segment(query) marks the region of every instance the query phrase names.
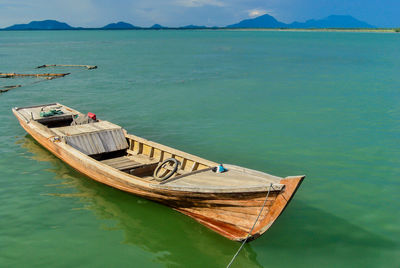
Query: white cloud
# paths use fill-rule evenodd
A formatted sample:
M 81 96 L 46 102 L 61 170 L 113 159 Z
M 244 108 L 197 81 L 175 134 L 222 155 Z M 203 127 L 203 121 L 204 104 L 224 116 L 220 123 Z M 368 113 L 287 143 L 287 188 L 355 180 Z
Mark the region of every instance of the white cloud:
M 267 10 L 261 9 L 251 9 L 253 10 L 248 10 L 248 15 L 250 18 L 254 18 L 268 13 Z
M 227 5 L 223 2 L 218 0 L 177 0 L 176 3 L 177 5 L 187 7 L 196 7 L 209 6 L 213 6 L 222 7 Z

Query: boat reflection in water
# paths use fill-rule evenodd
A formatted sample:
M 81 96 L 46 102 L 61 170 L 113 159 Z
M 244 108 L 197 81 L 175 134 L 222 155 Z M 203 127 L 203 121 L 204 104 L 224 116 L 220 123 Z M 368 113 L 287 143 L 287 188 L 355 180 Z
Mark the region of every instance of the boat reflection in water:
M 53 172 L 58 183 L 45 185 L 53 192 L 48 194 L 57 198 L 63 197 L 74 198 L 81 203 L 83 208 L 93 211 L 97 218 L 117 221 L 111 228 L 102 228 L 103 231 L 121 229 L 125 235 L 122 243 L 135 245 L 144 250 L 153 253 L 158 262 L 169 265 L 191 264 L 195 266 L 203 266 L 205 259 L 212 260 L 217 267 L 224 267 L 229 262 L 239 245 L 220 236 L 199 224 L 194 220 L 164 206 L 112 188 L 88 179 L 83 175 L 72 169 L 45 149 L 28 134 L 17 142 L 32 154 L 31 158 L 38 161 L 50 162 L 53 166 L 46 171 Z M 235 263 L 242 267 L 261 267 L 256 258 L 256 254 L 248 243 L 244 248 Z M 73 193 L 65 193 L 66 188 L 72 189 Z

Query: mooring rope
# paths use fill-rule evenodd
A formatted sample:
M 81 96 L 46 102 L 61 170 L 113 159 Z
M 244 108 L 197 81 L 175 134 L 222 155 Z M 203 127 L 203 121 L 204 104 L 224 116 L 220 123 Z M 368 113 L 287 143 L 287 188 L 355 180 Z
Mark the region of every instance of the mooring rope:
M 271 188 L 273 188 L 272 183 L 271 183 L 269 188 L 263 205 L 253 225 L 246 238 L 242 243 L 238 250 L 231 260 L 227 266 L 227 268 L 228 268 L 231 266 L 235 259 L 238 255 L 242 249 L 244 245 L 247 241 L 249 237 L 250 237 L 253 230 L 257 223 L 259 218 L 262 213 L 265 206 L 270 193 Z

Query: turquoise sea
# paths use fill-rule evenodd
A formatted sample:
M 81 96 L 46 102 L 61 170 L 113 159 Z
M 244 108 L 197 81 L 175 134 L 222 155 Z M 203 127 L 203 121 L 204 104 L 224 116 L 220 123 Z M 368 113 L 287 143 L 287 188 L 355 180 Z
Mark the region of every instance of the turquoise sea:
M 32 73 L 37 72 L 71 72 L 70 76 L 49 81 L 38 79 L 0 79 L 0 86 L 19 84 L 25 85 L 0 95 L 0 267 L 225 267 L 240 245 L 220 236 L 187 217 L 166 207 L 99 184 L 78 173 L 46 151 L 19 126 L 11 111 L 14 106 L 59 102 L 85 112 L 95 112 L 99 118 L 120 124 L 131 133 L 219 162 L 236 164 L 281 176 L 307 174 L 306 179 L 285 212 L 262 237 L 246 245 L 232 267 L 400 267 L 400 74 L 400 35 L 375 33 L 242 31 L 205 30 L 191 31 L 163 30 L 159 31 L 56 31 L 0 32 L 0 72 Z M 33 69 L 38 65 L 55 64 L 91 64 L 100 66 L 96 71 L 73 68 Z

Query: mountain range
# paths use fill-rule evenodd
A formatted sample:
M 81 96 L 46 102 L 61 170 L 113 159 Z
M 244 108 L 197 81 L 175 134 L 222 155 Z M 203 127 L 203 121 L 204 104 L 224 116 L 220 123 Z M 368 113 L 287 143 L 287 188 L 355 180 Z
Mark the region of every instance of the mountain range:
M 123 22 L 118 22 L 116 23 L 111 23 L 101 28 L 102 29 L 139 29 L 140 27 L 135 26 L 129 23 Z
M 66 23 L 60 22 L 53 20 L 45 20 L 43 21 L 33 21 L 27 24 L 17 24 L 4 28 L 4 30 L 72 30 L 76 28 L 72 27 Z
M 360 21 L 349 15 L 332 15 L 322 19 L 316 20 L 312 19 L 305 22 L 295 22 L 288 24 L 279 21 L 272 16 L 266 14 L 255 18 L 243 20 L 238 23 L 221 27 L 208 27 L 204 26 L 190 25 L 179 27 L 167 27 L 157 24 L 150 27 L 140 27 L 124 22 L 111 23 L 101 28 L 91 28 L 73 27 L 65 23 L 54 20 L 34 21 L 27 24 L 16 24 L 0 30 L 71 30 L 94 29 L 112 30 L 137 29 L 153 29 L 157 30 L 162 29 L 212 29 L 235 28 L 285 28 L 289 29 L 332 28 L 374 28 L 376 27 L 364 22 Z
M 243 20 L 236 24 L 225 26 L 228 28 L 290 28 L 288 29 L 295 28 L 303 29 L 318 28 L 374 28 L 376 27 L 369 24 L 356 19 L 354 17 L 347 15 L 332 15 L 322 19 L 318 20 L 308 20 L 305 22 L 295 22 L 288 24 L 286 24 L 277 20 L 273 17 L 267 14 L 255 18 Z

